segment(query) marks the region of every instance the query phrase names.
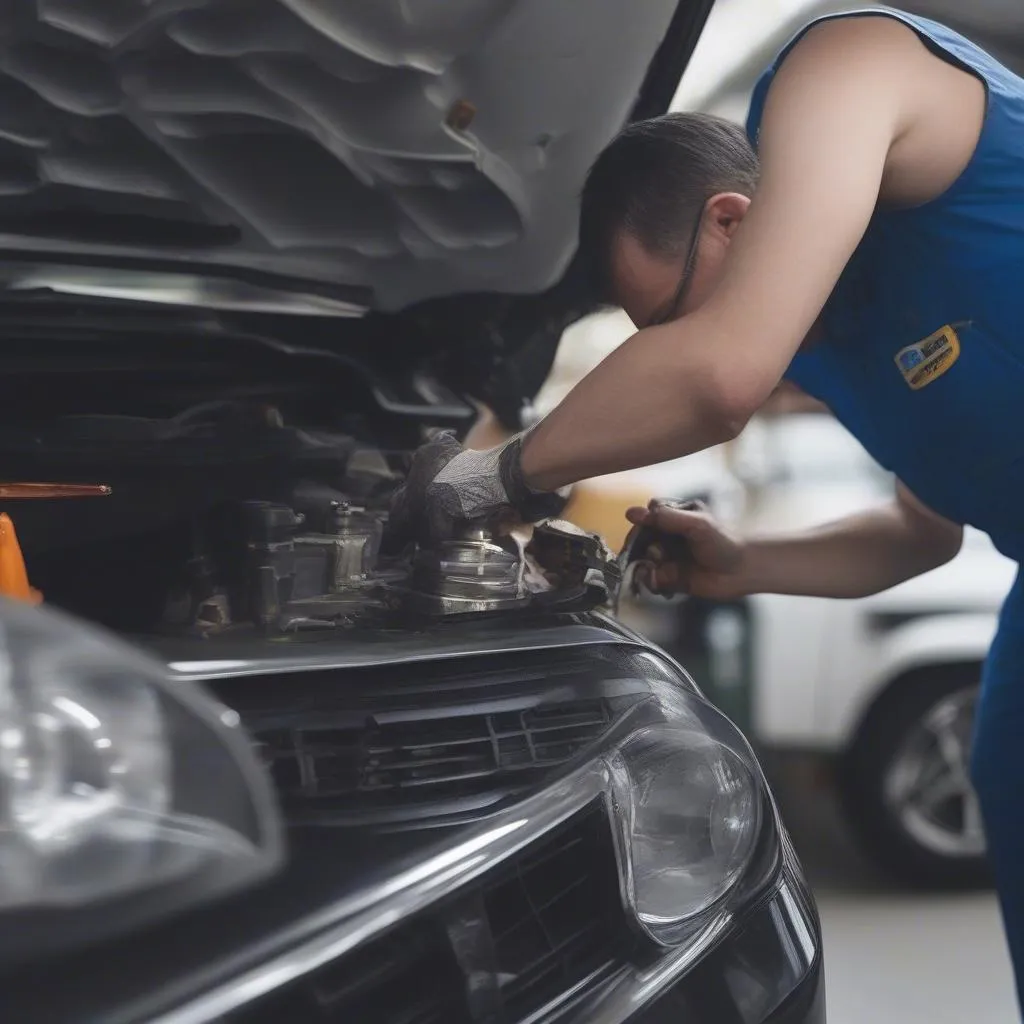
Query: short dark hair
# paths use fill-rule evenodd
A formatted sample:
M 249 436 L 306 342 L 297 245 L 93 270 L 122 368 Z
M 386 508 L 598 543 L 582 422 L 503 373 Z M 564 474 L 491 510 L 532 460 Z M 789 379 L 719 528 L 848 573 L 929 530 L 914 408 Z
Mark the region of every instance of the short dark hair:
M 708 198 L 723 191 L 752 195 L 758 179 L 758 159 L 741 126 L 709 114 L 676 112 L 632 123 L 622 130 L 599 156 L 589 171 L 582 194 L 579 240 L 580 250 L 601 302 L 612 301 L 611 252 L 616 237 L 623 231 L 631 235 L 650 253 L 671 258 L 685 253 L 698 212 Z

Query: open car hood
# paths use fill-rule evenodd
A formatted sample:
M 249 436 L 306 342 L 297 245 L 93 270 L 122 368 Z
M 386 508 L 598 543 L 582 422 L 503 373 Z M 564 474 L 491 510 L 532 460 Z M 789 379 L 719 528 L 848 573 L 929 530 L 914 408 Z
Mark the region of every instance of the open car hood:
M 666 110 L 712 0 L 269 0 L 11 0 L 0 11 L 0 259 L 61 258 L 114 266 L 232 270 L 306 282 L 370 308 L 393 311 L 423 300 L 466 293 L 537 294 L 559 282 L 575 252 L 579 189 L 593 157 L 628 119 Z

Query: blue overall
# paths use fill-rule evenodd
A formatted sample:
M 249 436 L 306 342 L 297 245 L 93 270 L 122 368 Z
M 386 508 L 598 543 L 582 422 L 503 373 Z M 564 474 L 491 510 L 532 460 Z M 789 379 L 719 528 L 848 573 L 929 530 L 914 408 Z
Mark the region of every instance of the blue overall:
M 878 8 L 835 16 L 884 15 L 902 20 L 940 57 L 979 76 L 987 88 L 987 104 L 982 134 L 968 166 L 950 188 L 935 200 L 911 209 L 878 210 L 823 311 L 823 340 L 798 353 L 787 377 L 827 405 L 876 460 L 900 478 L 921 500 L 949 519 L 985 530 L 1001 552 L 1019 563 L 1024 555 L 1024 81 L 964 37 L 930 20 Z M 979 795 L 1019 993 L 1024 997 L 1024 579 L 1020 572 L 1001 613 L 999 631 L 985 667 L 972 756 L 972 776 Z M 759 80 L 752 98 L 747 130 L 754 145 L 771 77 L 798 35 Z

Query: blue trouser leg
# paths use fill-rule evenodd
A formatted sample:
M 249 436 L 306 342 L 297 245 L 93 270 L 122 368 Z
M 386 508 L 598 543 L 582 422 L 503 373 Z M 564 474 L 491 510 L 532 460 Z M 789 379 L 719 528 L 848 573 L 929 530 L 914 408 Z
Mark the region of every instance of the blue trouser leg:
M 971 765 L 972 778 L 980 799 L 990 857 L 998 891 L 1008 944 L 1016 978 L 1018 998 L 1024 1012 L 1024 577 L 1019 576 L 1001 613 L 999 630 L 985 666 L 976 722 Z

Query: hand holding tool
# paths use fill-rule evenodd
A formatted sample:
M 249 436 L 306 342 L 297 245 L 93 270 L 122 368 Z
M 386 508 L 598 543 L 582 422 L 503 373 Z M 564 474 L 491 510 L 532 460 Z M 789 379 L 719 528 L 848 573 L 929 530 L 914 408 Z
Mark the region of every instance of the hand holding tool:
M 618 563 L 622 581 L 620 588 L 628 584 L 634 597 L 639 594 L 639 584 L 635 576 L 635 565 L 646 562 L 676 562 L 687 563 L 693 559 L 688 540 L 684 537 L 661 530 L 652 523 L 635 524 L 627 536 L 618 558 Z M 663 506 L 683 511 L 698 512 L 704 508 L 701 502 L 688 500 L 657 499 L 651 503 L 652 507 Z

